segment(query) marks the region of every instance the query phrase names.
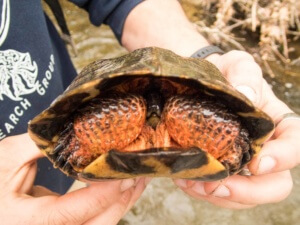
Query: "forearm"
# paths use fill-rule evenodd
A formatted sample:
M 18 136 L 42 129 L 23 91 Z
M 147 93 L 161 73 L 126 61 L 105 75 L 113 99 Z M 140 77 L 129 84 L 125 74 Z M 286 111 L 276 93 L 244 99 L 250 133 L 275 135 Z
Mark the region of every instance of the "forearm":
M 182 56 L 189 56 L 202 47 L 209 45 L 208 41 L 202 36 L 198 32 L 185 15 L 178 1 L 176 0 L 146 0 L 146 1 L 136 6 L 129 14 L 125 22 L 122 39 L 122 43 L 130 52 L 138 48 L 153 46 L 169 49 Z

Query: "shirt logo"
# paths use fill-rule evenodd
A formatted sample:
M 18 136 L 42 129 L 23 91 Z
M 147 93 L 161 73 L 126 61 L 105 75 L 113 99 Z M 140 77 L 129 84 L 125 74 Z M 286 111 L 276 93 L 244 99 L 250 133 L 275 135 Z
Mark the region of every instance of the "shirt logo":
M 8 0 L 3 0 L 2 6 L 1 17 L 0 34 L 0 47 L 5 40 L 7 36 L 9 28 L 10 20 L 10 1 Z
M 52 84 L 52 80 L 55 69 L 55 62 L 54 55 L 50 54 L 48 59 L 44 59 L 43 62 L 48 61 L 48 66 L 45 68 L 39 68 L 36 61 L 34 61 L 30 52 L 22 52 L 9 48 L 0 51 L 0 107 L 1 111 L 0 132 L 0 140 L 4 139 L 7 135 L 12 135 L 14 130 L 25 123 L 27 123 L 26 115 L 33 105 L 31 101 L 37 97 L 46 95 L 48 89 Z M 8 34 L 11 30 L 10 24 L 12 18 L 18 19 L 17 15 L 11 15 L 10 0 L 0 0 L 0 48 L 9 38 Z M 8 107 L 3 107 L 7 103 Z
M 23 99 L 22 95 L 27 95 L 34 92 L 38 88 L 38 84 L 36 80 L 38 73 L 38 68 L 36 62 L 32 60 L 29 53 L 23 53 L 10 49 L 11 50 L 0 51 L 0 101 L 4 101 L 4 95 L 5 95 L 12 100 L 16 101 L 20 101 Z

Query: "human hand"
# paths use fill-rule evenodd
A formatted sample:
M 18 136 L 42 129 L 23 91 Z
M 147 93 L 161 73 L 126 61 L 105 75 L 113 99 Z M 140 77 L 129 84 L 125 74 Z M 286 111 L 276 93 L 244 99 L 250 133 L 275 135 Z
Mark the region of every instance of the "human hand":
M 36 170 L 36 159 L 43 156 L 29 137 L 28 134 L 24 134 L 7 138 L 0 142 L 0 208 L 0 212 L 1 224 L 59 224 L 63 225 L 68 224 L 116 224 L 132 206 L 144 190 L 145 186 L 145 179 L 141 178 L 136 181 L 132 179 L 105 182 L 91 183 L 88 187 L 60 196 L 41 186 L 33 186 Z
M 253 175 L 248 177 L 236 175 L 228 178 L 222 181 L 214 182 L 200 182 L 180 180 L 175 180 L 176 184 L 181 187 L 184 191 L 198 199 L 204 199 L 222 207 L 233 208 L 248 208 L 256 205 L 280 201 L 287 197 L 292 188 L 292 179 L 289 170 L 300 163 L 300 146 L 299 142 L 300 136 L 299 130 L 300 126 L 299 120 L 283 120 L 277 127 L 272 139 L 265 143 L 261 151 L 252 161 L 249 168 Z M 195 29 L 186 17 L 178 1 L 168 1 L 150 0 L 144 1 L 133 9 L 125 21 L 122 39 L 122 44 L 130 51 L 143 47 L 154 46 L 165 48 L 185 57 L 191 56 L 196 50 L 209 45 L 208 41 Z M 215 54 L 205 58 L 216 65 L 235 88 L 247 96 L 256 106 L 260 108 L 268 114 L 276 121 L 284 114 L 292 111 L 282 102 L 275 96 L 271 89 L 263 78 L 261 69 L 254 61 L 253 57 L 245 52 L 237 51 L 231 51 L 221 56 Z M 160 13 L 168 10 L 168 13 Z
M 248 166 L 253 176 L 248 176 L 234 175 L 221 181 L 211 182 L 202 182 L 187 180 L 175 180 L 175 183 L 188 194 L 198 199 L 202 199 L 210 202 L 218 206 L 237 209 L 253 207 L 260 204 L 279 202 L 287 197 L 291 191 L 293 184 L 289 169 L 291 169 L 300 163 L 300 120 L 284 120 L 277 125 L 274 135 L 264 145 L 261 151 L 252 161 Z M 255 62 L 252 56 L 245 52 L 239 51 L 231 51 L 221 56 L 214 54 L 206 59 L 215 64 L 234 87 L 245 95 L 258 107 L 268 114 L 274 121 L 278 121 L 283 114 L 293 112 L 286 105 L 276 97 L 267 83 L 263 78 L 261 69 Z

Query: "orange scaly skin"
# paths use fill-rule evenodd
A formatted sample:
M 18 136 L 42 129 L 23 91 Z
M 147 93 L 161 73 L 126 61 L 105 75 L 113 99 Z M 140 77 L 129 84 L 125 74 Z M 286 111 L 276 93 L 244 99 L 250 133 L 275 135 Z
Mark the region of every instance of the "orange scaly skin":
M 174 140 L 181 146 L 185 148 L 192 147 L 198 147 L 203 150 L 208 152 L 218 160 L 234 167 L 238 167 L 243 155 L 242 154 L 245 150 L 248 150 L 246 141 L 240 137 L 242 132 L 243 137 L 247 138 L 247 133 L 241 130 L 241 126 L 237 116 L 229 112 L 225 107 L 220 104 L 196 97 L 178 96 L 170 98 L 165 105 L 163 117 L 170 136 Z
M 129 95 L 125 96 L 113 96 L 106 98 L 96 98 L 91 101 L 83 108 L 79 112 L 75 118 L 73 127 L 74 133 L 73 137 L 71 139 L 68 149 L 74 149 L 74 150 L 69 159 L 72 165 L 75 165 L 81 167 L 101 154 L 113 149 L 121 149 L 127 146 L 137 138 L 141 131 L 145 122 L 146 110 L 145 102 L 142 97 L 133 95 Z
M 121 151 L 139 151 L 144 149 L 166 147 L 180 147 L 184 148 L 197 147 L 208 152 L 217 159 L 234 170 L 239 168 L 242 157 L 244 152 L 249 150 L 247 132 L 241 129 L 241 125 L 237 116 L 231 113 L 222 104 L 198 97 L 176 95 L 168 99 L 164 106 L 162 117 L 160 122 L 155 129 L 146 124 L 146 103 L 142 96 L 130 94 L 119 94 L 100 98 L 93 99 L 77 112 L 74 121 L 72 129 L 58 142 L 64 146 L 66 150 L 62 154 L 64 159 L 74 166 L 82 169 L 103 153 L 113 149 Z
M 124 149 L 120 149 L 120 151 L 125 151 L 130 152 L 135 151 L 139 151 L 142 149 L 158 148 L 163 147 L 180 147 L 175 143 L 171 140 L 170 135 L 169 135 L 167 130 L 165 124 L 162 123 L 158 124 L 155 130 L 150 126 L 145 124 L 138 138 L 125 148 Z

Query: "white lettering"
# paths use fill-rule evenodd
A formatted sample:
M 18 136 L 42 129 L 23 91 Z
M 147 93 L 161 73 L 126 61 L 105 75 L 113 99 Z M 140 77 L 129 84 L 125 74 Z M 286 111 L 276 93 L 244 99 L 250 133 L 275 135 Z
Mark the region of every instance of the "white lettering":
M 53 64 L 55 63 L 51 62 L 50 61 L 49 68 L 49 69 L 52 73 L 54 70 L 54 65 Z
M 0 129 L 0 140 L 6 137 L 6 135 L 2 133 L 4 132 Z
M 16 116 L 17 115 L 11 114 L 10 113 L 9 119 L 16 125 L 19 120 Z
M 39 82 L 37 85 L 37 90 L 38 94 L 42 96 L 43 95 L 47 92 L 46 91 L 44 87 L 42 87 L 42 86 Z
M 0 140 L 8 136 L 6 135 L 11 133 L 13 129 L 15 129 L 17 124 L 20 123 L 20 119 L 25 113 L 25 111 L 29 109 L 32 105 L 30 101 L 26 98 L 21 97 L 23 98 L 18 99 L 19 103 L 18 105 L 14 107 L 13 111 L 9 114 L 7 114 L 8 116 L 7 120 L 8 121 L 3 124 L 2 123 L 3 127 L 2 131 L 0 128 Z M 45 95 L 47 90 L 51 84 L 51 80 L 53 77 L 53 73 L 55 69 L 55 59 L 53 55 L 51 53 L 50 58 L 50 60 L 48 65 L 48 69 L 45 71 L 44 76 L 40 81 L 33 81 L 32 86 L 33 91 L 36 91 L 40 96 Z M 35 73 L 37 73 L 37 69 L 36 67 Z M 32 93 L 34 92 L 29 92 Z
M 51 80 L 52 76 L 52 74 L 48 69 L 45 73 L 46 78 L 49 80 Z
M 27 107 L 31 107 L 31 103 L 28 101 L 29 100 L 25 98 L 24 100 L 20 102 L 20 103 L 25 110 L 26 110 L 29 108 Z
M 24 112 L 22 109 L 21 110 L 19 106 L 16 106 L 14 109 L 15 114 L 18 116 L 22 116 Z
M 10 133 L 13 128 L 14 130 L 14 126 L 8 123 L 5 123 L 4 125 L 8 134 Z
M 6 132 L 7 134 L 11 133 L 12 130 L 15 129 L 15 125 L 17 125 L 20 121 L 20 117 L 26 112 L 23 112 L 31 107 L 31 104 L 28 99 L 22 99 L 24 100 L 20 101 L 20 105 L 14 107 L 14 109 L 13 113 L 9 114 L 8 118 L 10 122 L 8 122 L 4 123 L 4 128 L 5 126 Z M 0 128 L 0 140 L 6 137 L 5 130 L 3 132 Z
M 37 89 L 36 89 L 39 95 L 45 95 L 46 91 L 48 88 L 50 84 L 49 82 L 52 78 L 52 77 L 54 70 L 54 56 L 52 55 L 50 55 L 50 61 L 48 66 L 48 70 L 45 71 L 45 76 L 42 80 L 41 83 L 37 82 Z
M 47 79 L 45 78 L 43 78 L 42 83 L 45 88 L 48 88 L 49 83 Z
M 54 55 L 52 54 L 51 53 L 50 58 L 51 62 L 54 64 L 55 64 L 54 59 Z

